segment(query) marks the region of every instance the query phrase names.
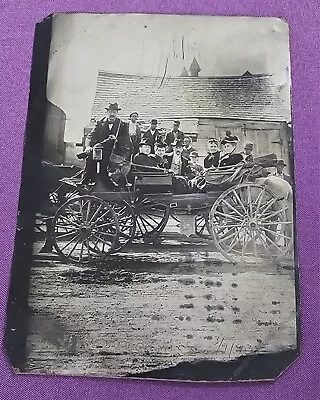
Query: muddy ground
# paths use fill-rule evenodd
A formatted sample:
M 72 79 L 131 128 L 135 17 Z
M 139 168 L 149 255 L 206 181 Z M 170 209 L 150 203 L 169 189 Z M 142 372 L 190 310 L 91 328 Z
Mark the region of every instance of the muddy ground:
M 163 237 L 162 243 L 156 245 L 134 244 L 101 266 L 82 267 L 62 264 L 55 254 L 37 254 L 40 244 L 36 246 L 35 262 L 32 269 L 29 302 L 30 315 L 27 339 L 27 357 L 25 371 L 35 373 L 52 373 L 76 375 L 98 375 L 119 377 L 172 367 L 182 362 L 200 360 L 230 361 L 246 355 L 274 353 L 296 348 L 295 297 L 294 271 L 291 267 L 272 265 L 235 267 L 217 253 L 210 241 L 191 239 L 171 234 Z

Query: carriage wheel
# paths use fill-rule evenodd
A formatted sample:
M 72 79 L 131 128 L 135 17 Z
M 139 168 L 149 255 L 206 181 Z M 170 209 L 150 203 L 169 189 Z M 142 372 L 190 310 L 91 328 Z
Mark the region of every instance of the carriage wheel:
M 135 238 L 145 239 L 158 236 L 164 229 L 167 223 L 169 216 L 169 206 L 158 202 L 155 200 L 150 200 L 144 197 L 140 197 L 135 199 L 133 206 L 134 211 L 136 218 L 136 229 Z
M 61 206 L 54 217 L 52 225 L 52 235 L 55 249 L 64 261 L 83 264 L 91 263 L 104 258 L 114 250 L 118 242 L 119 232 L 119 225 L 117 215 L 110 205 L 101 199 L 93 196 L 86 195 L 71 199 Z
M 272 260 L 280 261 L 288 252 L 291 248 L 292 244 L 292 206 L 264 187 L 254 184 L 242 184 L 229 189 L 220 195 L 212 207 L 209 216 L 209 225 L 210 233 L 218 250 L 230 261 L 237 264 L 246 264 L 253 263 L 260 264 Z
M 120 251 L 126 244 L 130 243 L 135 235 L 136 229 L 136 222 L 134 213 L 133 209 L 129 203 L 124 200 L 120 202 L 113 205 L 112 207 L 116 214 L 118 219 L 119 225 L 119 235 L 118 242 L 115 248 L 115 251 Z
M 204 239 L 211 239 L 211 236 L 209 232 L 209 217 L 208 213 L 202 213 L 204 214 L 200 214 L 196 215 L 195 220 L 195 231 L 196 235 Z

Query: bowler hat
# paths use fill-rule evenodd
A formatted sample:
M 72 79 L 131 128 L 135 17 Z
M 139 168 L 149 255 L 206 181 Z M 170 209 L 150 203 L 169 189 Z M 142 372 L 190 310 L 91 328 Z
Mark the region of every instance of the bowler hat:
M 279 159 L 278 161 L 277 159 L 277 165 L 286 166 L 287 165 L 284 161 L 283 159 Z
M 114 110 L 118 111 L 122 109 L 118 107 L 118 103 L 110 103 L 108 107 L 107 107 L 104 109 L 110 110 Z
M 158 121 L 156 119 L 152 119 L 151 122 L 151 124 L 158 124 Z
M 239 142 L 239 140 L 237 136 L 233 135 L 232 136 L 232 132 L 228 130 L 227 132 L 226 130 L 226 135 L 221 142 L 222 145 L 227 144 L 227 143 L 234 144 L 238 142 Z
M 174 124 L 180 125 L 180 121 L 178 120 L 174 120 L 174 122 L 173 120 Z

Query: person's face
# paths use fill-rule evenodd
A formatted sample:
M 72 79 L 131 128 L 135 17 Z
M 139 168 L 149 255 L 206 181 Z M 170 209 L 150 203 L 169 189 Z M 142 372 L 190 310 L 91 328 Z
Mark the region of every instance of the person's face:
M 143 154 L 149 155 L 151 152 L 151 147 L 148 145 L 142 145 L 140 148 L 140 152 Z
M 280 164 L 276 166 L 276 168 L 278 173 L 282 173 L 284 169 L 284 165 Z
M 173 124 L 173 129 L 174 131 L 178 131 L 180 125 L 176 123 Z
M 163 157 L 165 153 L 165 148 L 160 147 L 156 147 L 155 152 L 155 154 L 162 158 L 163 158 Z
M 218 151 L 218 145 L 215 143 L 211 143 L 213 142 L 209 143 L 208 144 L 209 152 L 214 153 Z
M 244 151 L 246 155 L 250 155 L 252 152 L 252 148 L 250 147 L 246 147 L 245 146 Z
M 151 130 L 155 130 L 157 128 L 157 124 L 153 123 L 151 123 Z
M 191 143 L 191 139 L 189 137 L 185 137 L 184 140 L 184 145 L 187 147 L 189 147 Z
M 133 114 L 133 116 L 132 114 L 130 118 L 133 123 L 135 123 L 137 121 L 138 115 L 137 114 Z
M 225 152 L 228 154 L 232 153 L 235 150 L 236 146 L 235 144 L 230 143 L 226 143 L 224 146 Z
M 198 163 L 198 159 L 200 159 L 196 156 L 190 156 L 191 163 L 195 164 Z
M 182 152 L 182 147 L 176 146 L 174 148 L 174 154 L 177 156 L 181 156 Z
M 118 110 L 116 110 L 108 109 L 107 111 L 107 115 L 109 120 L 114 121 L 116 118 L 118 114 Z

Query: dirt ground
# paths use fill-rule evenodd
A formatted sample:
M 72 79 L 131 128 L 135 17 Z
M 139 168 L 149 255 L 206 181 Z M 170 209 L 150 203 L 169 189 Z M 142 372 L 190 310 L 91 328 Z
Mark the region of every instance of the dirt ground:
M 29 301 L 30 315 L 27 343 L 27 355 L 26 372 L 77 375 L 98 375 L 119 377 L 174 366 L 183 361 L 206 360 L 226 361 L 235 359 L 242 355 L 257 353 L 272 353 L 296 348 L 296 316 L 294 270 L 273 265 L 238 267 L 227 262 L 212 246 L 209 241 L 189 239 L 170 235 L 157 245 L 134 244 L 99 268 L 95 266 L 85 268 L 62 264 L 54 254 L 48 255 L 36 254 L 32 271 Z

